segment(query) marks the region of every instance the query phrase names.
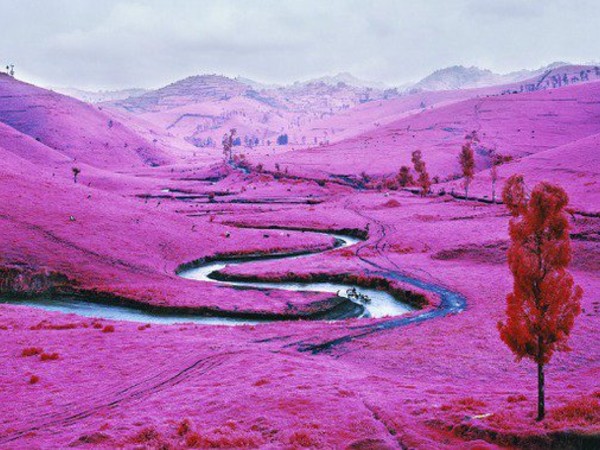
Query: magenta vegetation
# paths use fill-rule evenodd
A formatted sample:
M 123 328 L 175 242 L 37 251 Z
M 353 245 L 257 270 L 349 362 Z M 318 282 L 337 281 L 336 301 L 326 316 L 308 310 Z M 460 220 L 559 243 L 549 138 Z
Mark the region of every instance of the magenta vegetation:
M 593 66 L 554 67 L 544 80 L 563 75 L 582 81 L 555 86 L 535 78 L 508 85 L 384 94 L 342 84 L 301 84 L 273 90 L 218 76 L 193 77 L 129 99 L 91 105 L 0 73 L 0 345 L 3 360 L 0 372 L 0 447 L 4 449 L 90 447 L 123 448 L 592 448 L 599 445 L 600 421 L 600 152 L 600 81 Z M 338 283 L 387 293 L 410 306 L 408 314 L 387 317 L 357 317 L 370 299 L 350 301 L 341 292 L 255 287 L 181 277 L 184 269 L 240 257 L 255 259 L 219 269 L 220 279 L 290 283 Z M 551 278 L 540 279 L 541 298 L 522 280 L 526 243 L 537 225 L 552 235 L 541 246 Z M 83 305 L 65 312 L 58 306 L 67 302 L 144 313 L 138 321 L 82 313 Z M 522 207 L 514 217 L 496 194 L 513 174 L 522 174 L 526 184 L 510 198 Z M 536 362 L 546 367 L 545 420 L 536 422 Z M 526 327 L 515 310 L 530 311 L 532 302 L 553 322 Z M 357 244 L 342 247 L 332 234 L 357 237 Z M 217 325 L 191 323 L 197 315 L 225 321 Z M 350 313 L 340 320 L 314 320 L 342 310 Z M 571 352 L 550 353 L 567 339 Z M 174 325 L 153 319 L 181 315 Z M 552 211 L 543 210 L 539 197 L 550 201 Z M 528 342 L 541 334 L 543 349 Z M 511 350 L 534 361 L 517 362 Z

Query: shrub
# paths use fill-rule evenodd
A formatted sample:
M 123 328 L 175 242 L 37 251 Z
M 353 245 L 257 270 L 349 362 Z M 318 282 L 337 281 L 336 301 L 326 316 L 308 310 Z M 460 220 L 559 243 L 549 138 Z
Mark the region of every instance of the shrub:
M 194 432 L 187 435 L 186 440 L 185 442 L 187 447 L 191 447 L 192 448 L 196 447 L 200 447 L 204 441 L 199 434 Z
M 39 382 L 40 381 L 40 377 L 36 375 L 31 375 L 30 379 L 29 380 L 29 384 L 35 384 Z
M 570 402 L 563 406 L 553 410 L 551 415 L 553 419 L 558 421 L 581 422 L 593 424 L 596 423 L 600 423 L 600 402 L 597 398 L 591 397 L 581 397 Z
M 23 357 L 28 357 L 38 355 L 42 353 L 43 349 L 39 347 L 29 347 L 24 349 L 23 348 L 21 355 Z
M 320 442 L 316 439 L 311 436 L 308 432 L 303 430 L 293 432 L 289 438 L 289 444 L 295 447 L 297 446 L 304 447 L 319 447 Z
M 143 429 L 137 434 L 132 438 L 133 442 L 140 443 L 146 443 L 159 440 L 161 436 L 153 427 L 148 427 Z
M 522 394 L 517 394 L 519 395 L 510 395 L 507 397 L 507 401 L 510 403 L 514 403 L 528 400 L 526 396 Z
M 114 326 L 112 325 L 106 325 L 101 331 L 104 333 L 114 332 L 115 330 Z
M 78 167 L 72 167 L 72 171 L 74 182 L 75 183 L 77 183 L 77 178 L 81 171 Z
M 410 171 L 409 167 L 405 166 L 401 166 L 401 167 L 397 176 L 397 181 L 400 186 L 403 187 L 409 186 L 414 184 L 414 180 Z
M 40 356 L 40 360 L 43 361 L 47 361 L 58 360 L 59 358 L 59 354 L 55 352 L 53 353 L 42 353 Z
M 486 403 L 480 400 L 476 399 L 472 397 L 467 397 L 460 399 L 457 403 L 461 406 L 468 410 L 473 410 L 479 408 L 485 407 Z
M 177 435 L 182 436 L 187 435 L 191 430 L 191 424 L 189 420 L 188 419 L 184 419 L 179 425 L 177 431 Z
M 352 250 L 348 248 L 346 248 L 339 250 L 340 257 L 341 256 L 347 258 L 353 257 L 355 254 L 356 253 Z
M 385 203 L 381 206 L 388 208 L 395 208 L 401 206 L 400 202 L 399 202 L 395 199 L 390 199 Z
M 78 327 L 78 324 L 74 323 L 68 323 L 66 324 L 50 325 L 45 329 L 60 330 L 65 330 L 74 329 Z
M 56 324 L 52 324 L 45 320 L 35 325 L 31 326 L 29 330 L 63 330 L 74 329 L 78 327 L 77 323 Z

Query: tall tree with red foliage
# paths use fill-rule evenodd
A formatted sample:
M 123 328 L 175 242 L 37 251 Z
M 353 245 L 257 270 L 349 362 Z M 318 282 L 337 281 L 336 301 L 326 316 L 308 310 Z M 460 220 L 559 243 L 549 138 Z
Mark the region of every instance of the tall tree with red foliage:
M 538 375 L 538 397 L 537 420 L 541 420 L 545 417 L 544 366 L 549 362 L 555 351 L 568 351 L 567 341 L 576 317 L 580 312 L 580 301 L 583 292 L 580 287 L 574 285 L 573 277 L 566 269 L 571 260 L 571 247 L 568 221 L 565 209 L 568 203 L 568 196 L 561 187 L 545 182 L 538 183 L 528 197 L 525 189 L 523 177 L 519 175 L 512 175 L 503 189 L 503 200 L 512 215 L 509 226 L 511 242 L 508 252 L 508 263 L 514 279 L 513 290 L 507 297 L 507 320 L 498 324 L 501 338 L 516 356 L 518 361 L 525 357 L 537 363 Z
M 420 150 L 412 151 L 412 160 L 414 168 L 418 175 L 417 183 L 421 188 L 421 196 L 426 196 L 429 192 L 431 184 L 430 178 L 428 173 L 426 169 L 426 165 L 422 158 L 422 154 Z
M 459 155 L 459 161 L 463 173 L 465 193 L 465 198 L 468 199 L 468 191 L 469 187 L 474 175 L 474 169 L 475 165 L 474 158 L 474 153 L 472 147 L 471 140 L 467 140 L 467 141 L 462 147 L 462 149 Z

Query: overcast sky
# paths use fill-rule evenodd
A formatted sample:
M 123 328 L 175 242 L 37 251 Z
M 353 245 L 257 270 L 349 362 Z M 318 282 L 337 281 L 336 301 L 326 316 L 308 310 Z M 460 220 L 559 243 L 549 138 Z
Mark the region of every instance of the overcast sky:
M 452 65 L 475 65 L 502 73 L 523 68 L 538 68 L 554 61 L 587 62 L 600 59 L 600 1 L 594 0 L 271 0 L 204 1 L 200 0 L 0 0 L 0 64 L 14 63 L 18 77 L 46 86 L 68 86 L 88 89 L 138 87 L 158 87 L 193 74 L 214 73 L 252 78 L 259 81 L 283 83 L 346 71 L 360 78 L 396 85 L 420 79 L 436 69 Z

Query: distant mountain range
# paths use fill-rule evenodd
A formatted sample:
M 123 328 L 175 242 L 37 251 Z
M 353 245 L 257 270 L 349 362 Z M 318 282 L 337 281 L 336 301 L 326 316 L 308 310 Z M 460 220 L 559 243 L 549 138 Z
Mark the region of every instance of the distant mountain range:
M 103 90 L 95 91 L 66 87 L 49 87 L 50 90 L 90 103 L 98 103 L 125 99 L 131 97 L 137 97 L 147 92 L 147 89 L 135 88 L 116 90 Z
M 341 83 L 354 87 L 367 88 L 385 89 L 389 87 L 385 83 L 374 81 L 368 81 L 360 79 L 347 72 L 343 72 L 332 76 L 324 76 L 303 82 L 296 82 L 304 85 L 314 83 L 323 83 L 328 85 L 335 86 Z
M 147 105 L 157 99 L 157 95 L 164 97 L 185 91 L 186 95 L 194 97 L 193 101 L 220 100 L 247 93 L 250 98 L 266 99 L 272 107 L 278 102 L 281 107 L 285 102 L 286 93 L 297 95 L 301 90 L 315 91 L 334 88 L 329 94 L 339 91 L 352 91 L 357 101 L 370 100 L 402 94 L 423 91 L 454 90 L 515 83 L 539 76 L 552 69 L 570 65 L 564 62 L 556 62 L 534 70 L 522 70 L 504 74 L 500 74 L 473 66 L 469 67 L 458 65 L 437 70 L 415 83 L 408 83 L 398 86 L 389 86 L 382 82 L 362 80 L 347 72 L 324 76 L 304 81 L 298 81 L 288 85 L 268 84 L 243 77 L 231 78 L 219 75 L 197 75 L 188 77 L 156 90 L 134 89 L 92 91 L 68 87 L 50 88 L 58 92 L 91 103 L 116 102 L 148 95 L 142 102 Z M 271 98 L 276 91 L 283 100 Z
M 412 89 L 429 91 L 474 88 L 518 82 L 535 77 L 544 73 L 549 70 L 564 66 L 568 66 L 570 63 L 560 62 L 556 62 L 547 66 L 534 70 L 522 70 L 505 74 L 498 74 L 486 69 L 481 69 L 475 66 L 465 67 L 460 65 L 448 67 L 434 72 L 421 80 L 410 87 Z
M 369 101 L 400 95 L 399 92 L 379 88 L 351 85 L 342 80 L 357 82 L 353 77 L 343 74 L 339 77 L 331 77 L 295 83 L 287 86 L 265 85 L 242 78 L 232 78 L 213 74 L 192 76 L 175 82 L 161 88 L 126 98 L 111 100 L 106 102 L 133 113 L 162 111 L 192 104 L 211 102 L 224 102 L 237 97 L 249 99 L 279 110 L 292 111 L 305 111 L 309 109 L 317 113 L 331 113 Z

